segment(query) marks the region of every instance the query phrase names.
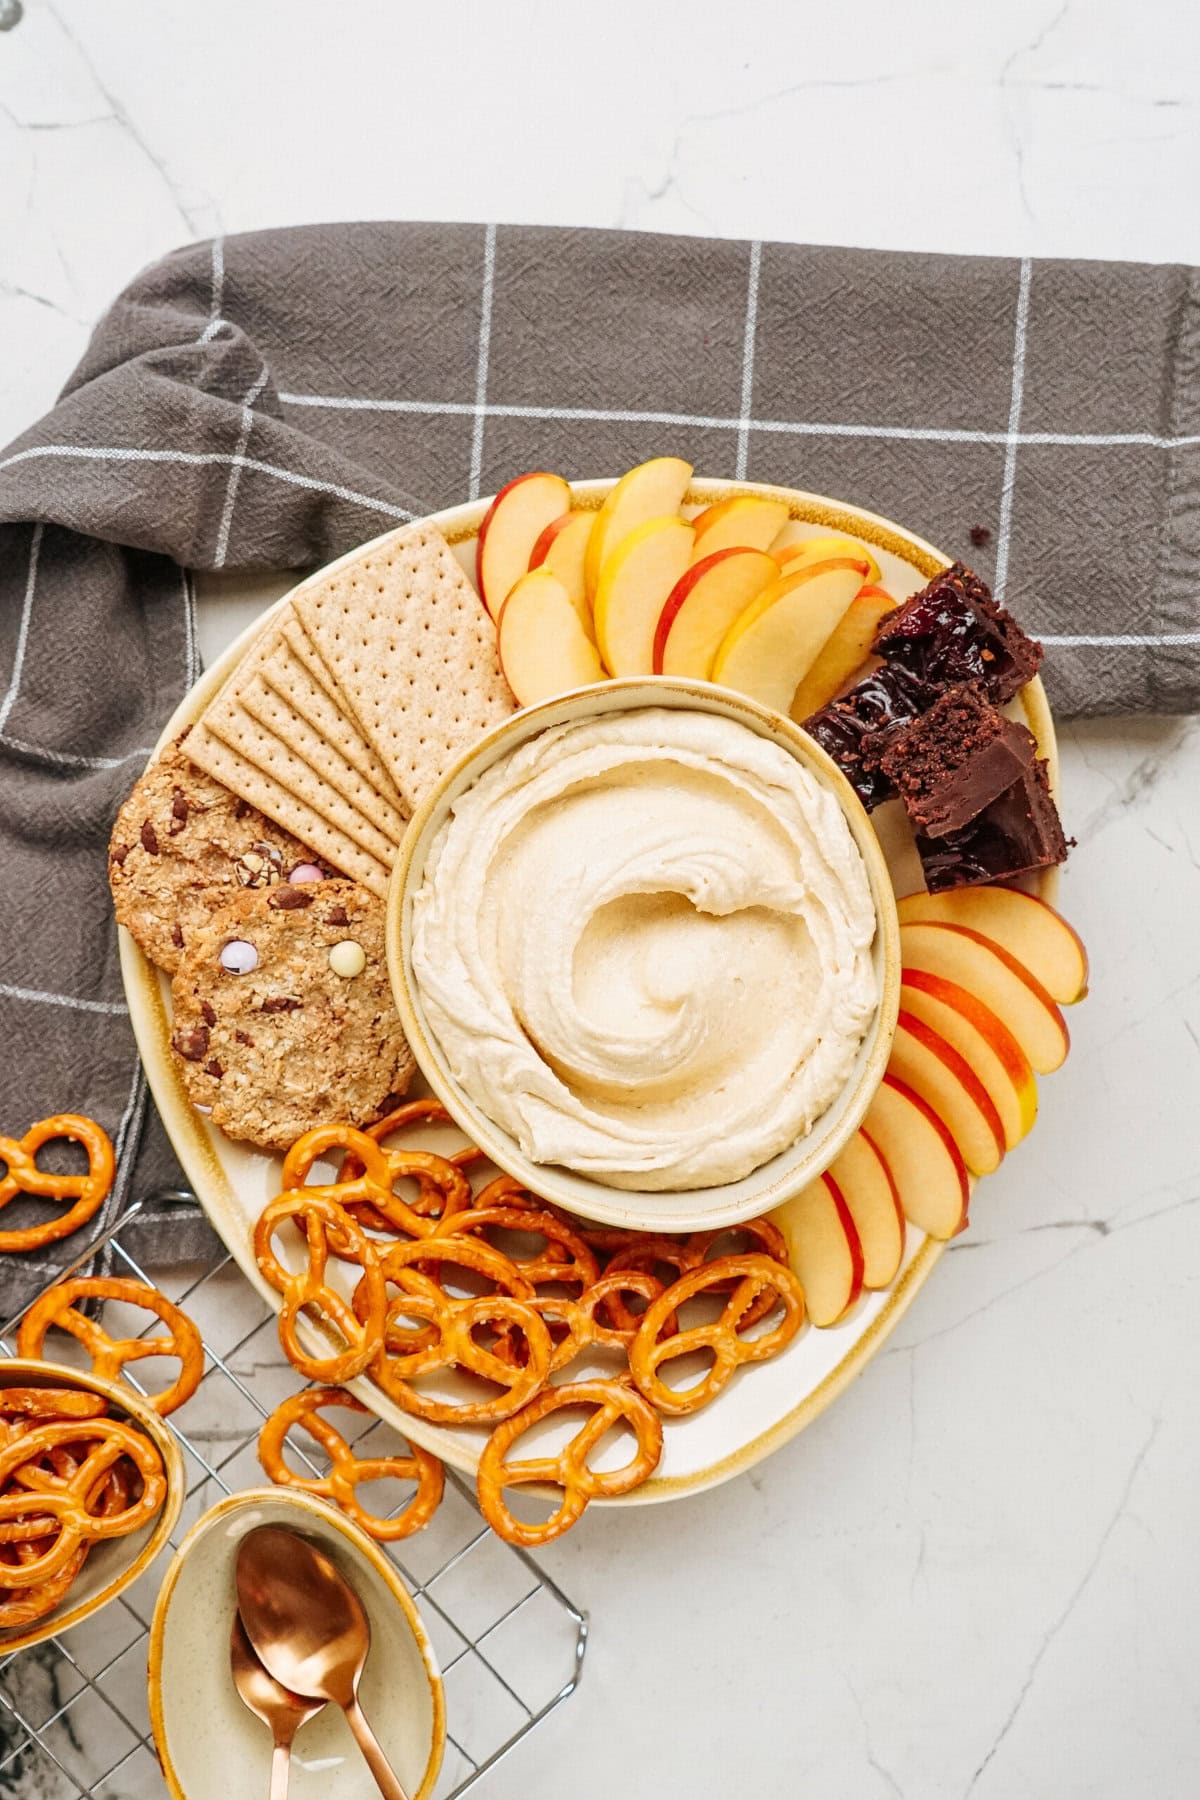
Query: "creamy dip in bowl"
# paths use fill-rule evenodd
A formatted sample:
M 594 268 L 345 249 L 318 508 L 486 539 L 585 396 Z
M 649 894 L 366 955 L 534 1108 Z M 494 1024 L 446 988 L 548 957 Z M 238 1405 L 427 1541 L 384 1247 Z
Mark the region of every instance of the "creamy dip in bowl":
M 824 1168 L 861 1118 L 885 1062 L 896 1010 L 886 946 L 896 935 L 890 885 L 870 827 L 833 765 L 788 721 L 707 687 L 664 681 L 607 685 L 517 716 L 489 736 L 412 821 L 394 881 L 390 953 L 398 1002 L 418 1061 L 449 1109 L 507 1171 L 583 1214 L 672 1229 L 750 1213 L 777 1202 Z M 648 1197 L 682 1198 L 688 1221 Z

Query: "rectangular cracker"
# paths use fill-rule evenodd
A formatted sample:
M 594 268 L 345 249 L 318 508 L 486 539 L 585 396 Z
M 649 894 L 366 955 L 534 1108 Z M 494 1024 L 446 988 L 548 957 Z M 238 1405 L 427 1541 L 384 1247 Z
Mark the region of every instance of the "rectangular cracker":
M 250 760 L 262 766 L 264 759 L 239 741 L 238 732 L 245 730 L 245 714 L 344 797 L 350 809 L 380 832 L 394 846 L 398 846 L 406 825 L 404 817 L 353 764 L 334 740 L 323 735 L 268 684 L 260 673 L 243 684 L 237 700 L 225 702 L 206 716 L 209 726 L 228 742 L 234 742 Z M 280 774 L 273 766 L 268 772 Z
M 390 864 L 369 853 L 328 818 L 283 787 L 208 729 L 203 719 L 192 728 L 185 741 L 187 755 L 198 766 L 274 820 L 334 868 L 385 899 L 390 877 Z
M 398 843 L 359 812 L 336 787 L 324 768 L 315 769 L 249 713 L 243 704 L 235 700 L 219 711 L 204 716 L 208 730 L 278 787 L 291 794 L 324 818 L 377 860 L 390 868 Z
M 411 812 L 444 772 L 481 734 L 517 709 L 499 668 L 495 627 L 443 537 L 432 527 L 417 525 L 400 528 L 332 574 L 306 585 L 292 602 L 298 618 Z
M 298 656 L 282 631 L 278 643 L 258 668 L 262 680 L 327 742 L 334 746 L 403 820 L 407 815 L 389 775 L 362 734 L 357 722 L 340 698 L 335 699 L 328 688 L 315 678 Z M 287 622 L 303 637 L 302 627 L 289 617 Z

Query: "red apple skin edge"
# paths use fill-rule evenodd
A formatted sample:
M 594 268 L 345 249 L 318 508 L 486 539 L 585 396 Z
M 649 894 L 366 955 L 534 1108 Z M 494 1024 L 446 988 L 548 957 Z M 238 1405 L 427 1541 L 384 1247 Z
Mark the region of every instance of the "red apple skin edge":
M 899 1225 L 901 1240 L 901 1256 L 906 1243 L 907 1222 L 900 1199 L 898 1190 L 890 1168 L 876 1143 L 867 1131 L 860 1127 L 860 1134 L 873 1152 L 886 1177 Z
M 548 525 L 535 542 L 529 558 L 529 569 L 533 570 L 545 562 L 554 541 L 559 534 L 571 521 L 575 515 L 570 510 Z
M 480 525 L 476 543 L 476 586 L 487 610 L 492 611 L 487 601 L 482 578 L 482 562 L 486 538 L 493 518 L 501 502 L 512 490 L 530 479 L 548 477 L 555 479 L 552 471 L 532 470 L 517 476 L 498 491 Z
M 942 928 L 959 933 L 993 952 L 1000 961 L 1031 990 L 1053 1016 L 1062 1031 L 1064 1043 L 1063 1061 L 1070 1051 L 1070 1031 L 1061 1009 L 1037 978 L 1014 956 L 1002 946 L 975 929 L 957 924 L 947 924 Z
M 840 1318 L 844 1318 L 861 1296 L 865 1269 L 865 1260 L 860 1239 L 850 1211 L 838 1185 L 826 1170 L 822 1177 L 831 1196 L 850 1249 L 852 1268 L 851 1292 Z
M 953 1235 L 959 1235 L 967 1228 L 970 1185 L 968 1171 L 955 1142 L 947 1127 L 935 1111 L 905 1083 L 895 1076 L 885 1073 L 881 1082 L 901 1094 L 929 1120 L 942 1140 L 955 1167 L 959 1180 L 962 1202 L 962 1216 Z

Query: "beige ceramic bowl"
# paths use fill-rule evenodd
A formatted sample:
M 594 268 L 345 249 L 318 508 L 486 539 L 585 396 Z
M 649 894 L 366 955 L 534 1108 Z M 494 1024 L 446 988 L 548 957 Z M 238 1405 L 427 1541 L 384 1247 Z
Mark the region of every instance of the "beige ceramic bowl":
M 167 1480 L 167 1494 L 160 1512 L 146 1526 L 126 1537 L 97 1542 L 91 1550 L 77 1578 L 53 1613 L 27 1628 L 10 1632 L 0 1631 L 0 1658 L 59 1634 L 93 1615 L 135 1581 L 162 1551 L 179 1516 L 185 1489 L 183 1458 L 176 1438 L 153 1409 L 127 1386 L 38 1360 L 16 1358 L 0 1360 L 0 1387 L 29 1386 L 90 1392 L 104 1397 L 112 1415 L 140 1429 L 160 1451 Z
M 254 1528 L 267 1523 L 301 1532 L 330 1556 L 357 1591 L 370 1621 L 371 1645 L 360 1688 L 362 1706 L 405 1790 L 414 1800 L 429 1800 L 440 1769 L 445 1741 L 445 1708 L 442 1684 L 430 1642 L 415 1606 L 391 1562 L 363 1532 L 323 1501 L 299 1492 L 264 1487 L 223 1499 L 197 1521 L 169 1566 L 155 1606 L 149 1650 L 149 1703 L 154 1737 L 167 1788 L 174 1800 L 229 1800 L 229 1795 L 267 1795 L 270 1779 L 272 1742 L 270 1730 L 244 1706 L 231 1680 L 229 1646 L 235 1610 L 235 1566 L 238 1544 Z M 330 1704 L 302 1728 L 292 1747 L 290 1800 L 368 1800 L 378 1792 L 340 1711 Z
M 802 1189 L 829 1165 L 860 1124 L 886 1068 L 898 1013 L 900 974 L 898 923 L 893 889 L 884 855 L 861 803 L 835 763 L 794 723 L 746 698 L 706 684 L 661 677 L 609 681 L 519 712 L 486 735 L 472 751 L 455 764 L 412 817 L 393 872 L 388 901 L 387 942 L 392 987 L 411 1048 L 430 1086 L 463 1130 L 504 1171 L 577 1215 L 617 1227 L 678 1232 L 730 1225 L 769 1211 Z M 843 1091 L 805 1136 L 740 1180 L 703 1188 L 644 1191 L 612 1187 L 559 1166 L 534 1163 L 510 1134 L 483 1114 L 451 1072 L 428 1022 L 411 961 L 412 902 L 421 885 L 428 853 L 455 800 L 489 768 L 546 728 L 650 706 L 704 711 L 739 722 L 785 750 L 837 797 L 864 860 L 878 921 L 872 956 L 881 1000 Z

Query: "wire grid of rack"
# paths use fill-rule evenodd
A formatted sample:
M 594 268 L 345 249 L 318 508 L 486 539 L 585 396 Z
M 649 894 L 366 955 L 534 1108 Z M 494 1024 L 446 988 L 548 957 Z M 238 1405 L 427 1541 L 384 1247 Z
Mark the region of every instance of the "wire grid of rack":
M 273 1407 L 296 1387 L 296 1376 L 279 1350 L 274 1314 L 226 1255 L 215 1267 L 157 1276 L 156 1284 L 193 1317 L 205 1341 L 205 1373 L 195 1396 L 168 1421 L 184 1452 L 187 1495 L 168 1550 L 121 1596 L 61 1637 L 0 1658 L 0 1794 L 19 1800 L 161 1800 L 164 1788 L 151 1733 L 145 1690 L 147 1638 L 154 1600 L 172 1551 L 198 1517 L 218 1498 L 265 1482 L 255 1451 L 259 1428 Z M 448 1468 L 445 1499 L 430 1526 L 412 1539 L 381 1547 L 395 1563 L 419 1605 L 443 1674 L 448 1720 L 446 1754 L 434 1800 L 454 1800 L 468 1791 L 577 1688 L 587 1642 L 587 1618 L 524 1550 L 503 1544 L 482 1521 L 468 1486 Z M 149 1280 L 121 1238 L 142 1207 L 135 1203 L 73 1267 L 82 1270 L 100 1254 L 108 1272 Z M 386 1455 L 398 1438 L 377 1418 L 335 1414 L 338 1427 L 370 1456 Z M 307 1437 L 288 1440 L 293 1467 L 324 1473 Z M 0 1326 L 0 1354 L 14 1355 L 16 1318 Z M 74 1341 L 55 1334 L 64 1356 Z M 136 1316 L 118 1307 L 114 1315 L 131 1322 Z

